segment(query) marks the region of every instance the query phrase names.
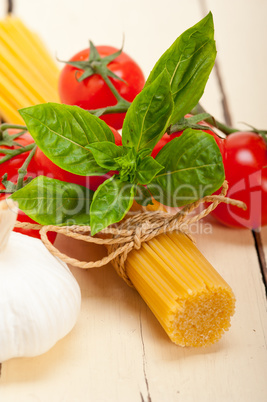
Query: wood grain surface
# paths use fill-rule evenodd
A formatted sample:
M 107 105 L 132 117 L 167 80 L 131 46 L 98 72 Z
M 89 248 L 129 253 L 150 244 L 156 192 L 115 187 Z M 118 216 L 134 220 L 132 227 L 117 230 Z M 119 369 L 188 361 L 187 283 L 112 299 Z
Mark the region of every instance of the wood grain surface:
M 237 299 L 236 311 L 230 329 L 216 345 L 199 349 L 181 348 L 172 344 L 149 309 L 135 290 L 128 287 L 116 274 L 110 265 L 97 269 L 85 271 L 70 267 L 82 288 L 82 307 L 78 322 L 70 334 L 60 341 L 46 354 L 33 358 L 13 359 L 2 364 L 0 380 L 0 402 L 28 402 L 35 401 L 48 402 L 203 402 L 265 402 L 267 398 L 267 308 L 265 287 L 267 246 L 267 227 L 255 234 L 248 230 L 236 230 L 224 227 L 210 217 L 192 228 L 199 249 L 231 286 Z M 244 121 L 261 128 L 267 127 L 266 101 L 265 96 L 267 89 L 266 70 L 267 4 L 266 0 L 228 0 L 210 1 L 190 0 L 186 2 L 166 0 L 162 3 L 157 0 L 117 0 L 94 3 L 83 0 L 26 0 L 18 0 L 14 2 L 14 12 L 42 37 L 52 53 L 62 59 L 68 58 L 87 45 L 89 37 L 99 44 L 107 43 L 119 47 L 125 34 L 125 49 L 141 66 L 147 76 L 157 59 L 184 30 L 195 23 L 209 10 L 213 11 L 218 55 L 216 68 L 212 73 L 202 100 L 203 106 L 221 120 L 230 119 L 234 125 L 244 129 Z M 69 241 L 59 235 L 56 243 L 60 249 L 89 260 L 103 255 L 105 248 L 89 247 L 80 242 Z M 0 15 L 4 16 L 7 4 L 0 3 Z

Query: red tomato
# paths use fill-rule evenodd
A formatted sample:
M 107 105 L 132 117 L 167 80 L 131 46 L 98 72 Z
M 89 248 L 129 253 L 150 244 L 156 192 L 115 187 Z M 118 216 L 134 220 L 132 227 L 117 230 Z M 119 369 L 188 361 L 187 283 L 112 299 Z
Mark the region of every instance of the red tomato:
M 8 180 L 9 180 L 15 183 L 18 177 L 18 170 L 23 164 L 30 152 L 30 151 L 18 155 L 14 157 L 0 165 L 0 179 L 6 172 L 8 175 Z M 34 142 L 34 141 L 30 134 L 27 132 L 14 140 L 14 141 L 22 145 L 22 146 L 26 146 Z M 28 173 L 26 177 L 32 176 L 36 176 L 34 163 L 32 159 L 28 168 Z M 1 153 L 1 149 L 18 149 L 19 145 L 9 147 L 0 145 L 0 161 L 5 155 Z M 7 134 L 12 135 L 17 133 L 22 130 L 20 130 L 9 129 Z
M 228 136 L 225 141 L 225 173 L 229 188 L 227 196 L 234 199 L 240 200 L 246 203 L 247 207 L 246 211 L 233 206 L 221 203 L 212 213 L 221 223 L 231 227 L 243 227 L 252 229 L 256 229 L 267 224 L 267 151 L 266 146 L 262 138 L 255 133 L 247 132 L 237 132 Z
M 95 74 L 87 78 L 80 82 L 77 82 L 76 75 L 78 79 L 84 71 L 70 65 L 66 64 L 61 72 L 59 80 L 59 94 L 62 103 L 79 106 L 84 109 L 91 110 L 116 105 L 117 101 L 109 88 L 100 75 Z M 145 79 L 143 73 L 138 65 L 126 54 L 123 51 L 116 59 L 108 64 L 109 69 L 124 81 L 112 78 L 109 78 L 121 96 L 131 103 L 138 93 L 142 90 L 145 83 Z M 126 113 L 120 113 L 118 114 L 108 114 L 101 117 L 106 123 L 117 129 L 121 128 Z M 109 46 L 96 46 L 101 58 L 117 52 L 117 49 Z M 90 51 L 89 48 L 81 51 L 72 57 L 70 61 L 84 61 L 88 60 Z
M 179 131 L 170 135 L 166 134 L 164 134 L 164 135 L 161 139 L 156 145 L 151 153 L 152 157 L 155 157 L 162 148 L 169 142 L 173 139 L 182 135 L 183 131 Z M 221 152 L 223 159 L 224 157 L 224 139 L 221 138 L 212 131 L 207 129 L 208 130 L 201 130 L 213 136 Z M 207 125 L 207 123 L 202 121 L 197 124 L 206 125 Z
M 94 191 L 98 188 L 99 185 L 103 183 L 106 179 L 110 178 L 115 172 L 110 172 L 104 175 L 98 176 L 82 176 L 71 173 L 55 165 L 38 147 L 34 157 L 38 172 L 39 175 L 43 175 L 49 177 L 63 181 L 78 184 L 87 187 Z M 116 145 L 122 145 L 122 141 L 121 136 L 116 130 L 110 127 L 114 135 Z

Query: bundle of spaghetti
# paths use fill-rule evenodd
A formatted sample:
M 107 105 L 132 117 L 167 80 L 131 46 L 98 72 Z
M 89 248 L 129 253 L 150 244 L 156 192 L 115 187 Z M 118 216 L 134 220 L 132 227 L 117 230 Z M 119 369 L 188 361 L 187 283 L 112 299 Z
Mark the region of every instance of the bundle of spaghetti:
M 230 286 L 226 282 L 201 253 L 188 235 L 180 231 L 161 234 L 142 244 L 140 250 L 133 250 L 128 254 L 125 264 L 126 273 L 132 284 L 139 293 L 158 320 L 170 339 L 176 344 L 182 346 L 196 347 L 207 346 L 218 341 L 230 327 L 230 321 L 235 309 L 235 297 Z M 154 211 L 160 207 L 155 203 L 154 206 L 147 208 Z
M 57 87 L 59 73 L 59 69 L 39 37 L 35 33 L 30 31 L 19 18 L 10 15 L 0 22 L 0 117 L 6 122 L 16 124 L 24 124 L 23 120 L 19 114 L 18 109 L 42 103 L 50 102 L 59 102 Z
M 214 343 L 220 339 L 224 332 L 230 328 L 230 319 L 234 312 L 235 304 L 235 298 L 230 287 L 219 274 L 205 258 L 191 240 L 184 233 L 174 232 L 160 235 L 147 242 L 142 244 L 141 249 L 131 251 L 126 260 L 126 268 L 127 274 L 134 286 L 156 317 L 172 341 L 181 346 L 189 346 L 193 347 L 206 346 Z

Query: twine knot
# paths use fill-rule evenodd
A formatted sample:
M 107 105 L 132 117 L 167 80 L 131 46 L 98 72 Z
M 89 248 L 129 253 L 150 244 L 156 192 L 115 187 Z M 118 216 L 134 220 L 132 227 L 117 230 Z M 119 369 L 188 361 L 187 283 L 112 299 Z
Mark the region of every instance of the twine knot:
M 139 250 L 141 248 L 142 242 L 141 238 L 142 236 L 142 226 L 137 226 L 134 231 L 133 237 L 134 249 Z

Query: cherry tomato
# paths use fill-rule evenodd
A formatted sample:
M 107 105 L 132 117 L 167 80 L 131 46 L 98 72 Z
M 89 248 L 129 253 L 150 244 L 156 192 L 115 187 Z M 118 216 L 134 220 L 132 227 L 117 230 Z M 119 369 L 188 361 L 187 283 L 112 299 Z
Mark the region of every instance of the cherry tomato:
M 76 79 L 83 75 L 83 71 L 66 63 L 61 72 L 59 80 L 59 94 L 62 103 L 79 106 L 84 109 L 91 110 L 116 105 L 117 101 L 109 88 L 100 75 L 95 74 L 87 78 L 80 82 Z M 109 69 L 124 81 L 112 78 L 109 78 L 121 96 L 131 103 L 138 93 L 142 90 L 145 83 L 145 79 L 143 73 L 138 65 L 126 54 L 123 51 L 117 58 L 108 64 Z M 106 123 L 117 129 L 121 128 L 126 113 L 120 113 L 118 114 L 108 114 L 101 117 Z M 96 48 L 102 58 L 117 52 L 118 49 L 108 46 L 97 46 Z M 70 61 L 84 61 L 88 60 L 90 51 L 89 48 L 81 51 L 72 57 Z
M 99 185 L 103 183 L 106 179 L 110 178 L 115 172 L 110 172 L 106 174 L 99 176 L 82 176 L 71 173 L 55 165 L 38 147 L 34 157 L 36 167 L 37 165 L 38 174 L 46 176 L 66 182 L 78 184 L 86 187 L 91 189 L 91 190 L 95 191 Z M 116 145 L 122 145 L 122 141 L 121 136 L 114 128 L 110 127 L 114 135 Z
M 154 158 L 162 148 L 169 142 L 173 139 L 182 135 L 183 131 L 179 131 L 170 135 L 166 134 L 164 134 L 160 141 L 157 143 L 153 150 L 151 154 Z M 201 130 L 213 136 L 221 152 L 223 159 L 224 157 L 224 140 L 212 131 L 207 129 L 208 130 Z M 197 123 L 199 124 L 208 126 L 206 122 L 201 121 L 201 122 Z M 190 115 L 185 116 L 190 118 Z
M 221 203 L 212 213 L 220 222 L 228 226 L 239 228 L 243 227 L 252 229 L 256 229 L 267 224 L 267 152 L 266 145 L 261 137 L 255 133 L 247 132 L 237 132 L 228 136 L 225 141 L 225 173 L 229 188 L 227 196 L 234 199 L 240 200 L 246 203 L 247 207 L 246 211 L 230 205 Z
M 23 164 L 30 152 L 30 151 L 20 154 L 1 164 L 0 165 L 0 179 L 6 172 L 8 175 L 8 180 L 9 180 L 15 183 L 18 177 L 18 170 Z M 14 140 L 17 143 L 23 146 L 26 146 L 33 143 L 34 141 L 30 134 L 27 132 L 22 135 Z M 32 159 L 29 165 L 28 169 L 28 173 L 25 178 L 31 176 L 36 176 L 34 163 Z M 5 155 L 1 153 L 1 149 L 18 149 L 20 145 L 15 145 L 10 147 L 2 145 L 0 145 L 0 161 Z M 9 129 L 7 134 L 12 135 L 17 133 L 22 130 Z

